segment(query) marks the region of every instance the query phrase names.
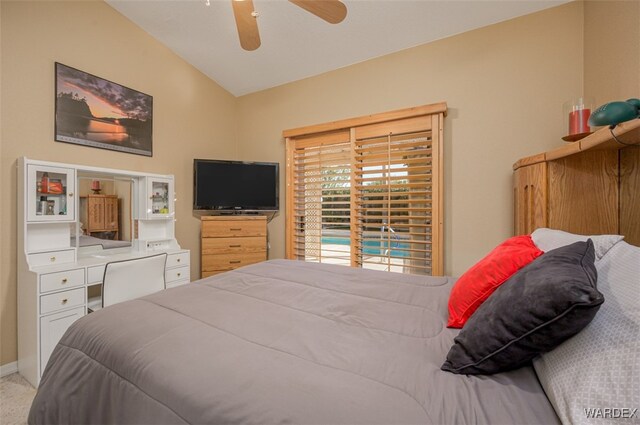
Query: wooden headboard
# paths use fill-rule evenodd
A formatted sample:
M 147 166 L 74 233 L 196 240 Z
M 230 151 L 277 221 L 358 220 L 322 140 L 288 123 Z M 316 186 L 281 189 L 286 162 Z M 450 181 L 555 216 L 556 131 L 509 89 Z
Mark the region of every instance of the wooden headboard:
M 640 118 L 617 125 L 613 130 L 606 126 L 581 140 L 554 150 L 521 159 L 514 164 L 514 234 L 527 234 L 539 227 L 547 227 L 579 234 L 621 234 L 629 244 L 640 245 Z

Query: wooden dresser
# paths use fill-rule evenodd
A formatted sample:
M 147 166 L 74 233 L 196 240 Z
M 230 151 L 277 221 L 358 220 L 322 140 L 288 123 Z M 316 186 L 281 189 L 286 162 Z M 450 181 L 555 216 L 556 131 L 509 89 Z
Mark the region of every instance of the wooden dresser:
M 118 199 L 117 195 L 100 195 L 91 194 L 81 197 L 80 210 L 80 219 L 84 224 L 84 228 L 87 234 L 108 232 L 113 233 L 115 241 L 119 239 L 119 222 L 118 218 L 119 214 L 118 203 Z
M 201 278 L 203 278 L 226 271 L 232 270 L 243 266 L 267 260 L 267 221 L 265 216 L 206 216 L 201 218 Z

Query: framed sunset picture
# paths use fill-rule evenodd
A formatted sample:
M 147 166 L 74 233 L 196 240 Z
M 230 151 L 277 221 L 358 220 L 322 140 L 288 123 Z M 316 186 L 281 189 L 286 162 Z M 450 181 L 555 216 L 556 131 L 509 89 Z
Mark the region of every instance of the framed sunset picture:
M 55 117 L 55 140 L 57 141 L 148 156 L 152 156 L 152 127 L 153 97 L 138 91 L 56 62 L 55 67 L 56 82 Z

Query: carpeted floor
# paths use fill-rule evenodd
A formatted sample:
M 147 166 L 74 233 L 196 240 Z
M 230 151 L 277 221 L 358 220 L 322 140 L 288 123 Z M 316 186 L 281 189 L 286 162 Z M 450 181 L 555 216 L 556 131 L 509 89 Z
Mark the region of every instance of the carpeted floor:
M 13 373 L 0 379 L 0 424 L 5 425 L 9 425 L 26 424 L 29 410 L 34 397 L 35 397 L 36 391 L 32 386 L 17 373 Z

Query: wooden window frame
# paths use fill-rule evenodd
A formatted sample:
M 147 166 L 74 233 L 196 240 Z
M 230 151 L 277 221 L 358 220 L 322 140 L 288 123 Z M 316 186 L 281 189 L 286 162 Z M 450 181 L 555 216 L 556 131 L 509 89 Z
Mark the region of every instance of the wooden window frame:
M 447 114 L 447 106 L 445 102 L 420 106 L 303 127 L 283 131 L 286 145 L 286 195 L 285 199 L 286 231 L 286 258 L 291 259 L 298 258 L 294 252 L 295 224 L 294 200 L 295 196 L 294 168 L 294 157 L 296 149 L 317 146 L 328 146 L 349 141 L 351 148 L 351 188 L 355 187 L 354 183 L 357 177 L 355 164 L 356 141 L 371 137 L 389 136 L 426 131 L 431 131 L 431 161 L 432 167 L 431 232 L 431 274 L 435 276 L 443 276 L 443 174 L 443 130 L 444 118 Z M 350 203 L 350 235 L 352 241 L 357 231 L 354 191 L 352 189 Z M 351 266 L 357 266 L 356 249 L 351 249 Z

